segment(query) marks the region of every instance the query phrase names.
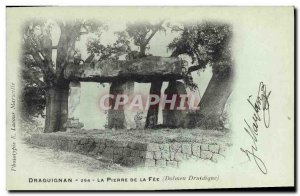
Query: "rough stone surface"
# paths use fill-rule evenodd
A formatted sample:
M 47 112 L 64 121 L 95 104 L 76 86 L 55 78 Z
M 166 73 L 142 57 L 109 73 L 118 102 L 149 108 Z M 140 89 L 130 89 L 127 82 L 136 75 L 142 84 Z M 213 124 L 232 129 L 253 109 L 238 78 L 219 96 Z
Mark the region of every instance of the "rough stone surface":
M 188 154 L 192 154 L 191 148 L 191 144 L 187 143 L 183 143 L 185 144 L 182 144 L 182 153 Z
M 131 153 L 132 149 L 128 148 L 124 148 L 123 151 L 123 156 L 127 156 L 127 157 L 131 155 Z
M 181 143 L 173 143 L 171 144 L 170 145 L 170 151 L 175 153 L 180 152 L 181 152 Z
M 158 101 L 158 103 L 154 105 L 153 104 L 148 107 L 147 118 L 146 116 L 145 128 L 153 128 L 158 124 L 158 120 L 159 106 L 160 105 Z M 161 93 L 161 89 L 163 82 L 160 80 L 156 80 L 158 81 L 153 81 L 151 84 L 150 90 L 149 94 L 152 95 L 157 95 L 160 99 Z M 150 102 L 154 102 L 154 98 L 151 98 Z
M 138 82 L 148 82 L 155 81 L 158 79 L 165 81 L 169 81 L 171 79 L 182 79 L 183 75 L 184 62 L 176 57 L 166 57 L 150 56 L 148 57 L 140 58 L 127 61 L 121 60 L 112 60 L 92 62 L 74 66 L 72 65 L 66 67 L 64 74 L 65 78 L 68 79 L 78 81 L 106 82 L 111 82 L 116 79 L 123 80 L 127 80 L 129 79 Z
M 175 158 L 175 152 L 170 152 L 170 160 L 172 160 L 172 162 Z
M 200 157 L 200 144 L 198 143 L 193 143 L 192 146 L 192 154 L 195 156 Z
M 146 151 L 147 149 L 147 144 L 144 143 L 130 142 L 129 141 L 128 146 L 129 148 L 133 149 L 137 149 L 142 151 Z
M 130 167 L 176 167 L 186 160 L 203 160 L 217 162 L 226 158 L 220 152 L 224 153 L 226 146 L 218 143 L 208 143 L 208 144 L 193 142 L 195 143 L 182 142 L 184 143 L 177 142 L 161 143 L 163 144 L 153 143 L 128 142 L 109 139 L 69 136 L 61 135 L 60 137 L 51 133 L 49 134 L 34 134 L 26 141 L 32 144 L 48 147 L 55 149 L 80 153 L 107 161 L 112 161 L 119 164 Z
M 153 159 L 154 157 L 154 153 L 150 151 L 141 151 L 140 156 L 140 157 L 149 159 Z
M 219 145 L 213 144 L 214 145 L 209 145 L 209 150 L 214 153 L 219 153 L 219 149 L 220 149 Z
M 170 160 L 171 158 L 171 153 L 168 151 L 164 151 L 160 152 L 163 154 L 161 156 L 163 160 Z
M 147 159 L 146 157 L 145 162 L 145 166 L 148 167 L 154 167 L 155 165 L 155 160 L 151 159 Z
M 201 151 L 201 158 L 204 159 L 211 159 L 213 155 L 214 154 L 210 151 Z
M 66 129 L 66 131 L 70 132 L 74 130 L 80 129 L 84 126 L 83 123 L 79 122 L 79 110 L 80 102 L 81 88 L 80 82 L 76 82 L 72 81 L 69 85 L 68 107 L 68 118 L 64 126 Z
M 156 164 L 154 164 L 158 167 L 166 167 L 166 161 L 164 160 L 156 160 Z
M 181 100 L 180 95 L 187 95 L 187 91 L 186 91 L 184 83 L 179 81 L 170 81 L 168 87 L 166 88 L 164 93 L 167 101 L 173 100 L 173 96 L 176 96 L 175 103 L 173 107 L 171 103 L 169 103 L 165 102 L 165 104 L 163 112 L 163 125 L 169 127 L 183 127 L 184 125 L 187 113 L 186 110 L 183 110 L 178 107 L 181 105 Z M 188 108 L 187 98 L 183 106 L 187 108 Z
M 102 154 L 104 156 L 110 159 L 113 159 L 113 150 L 115 149 L 111 148 L 105 148 Z
M 134 157 L 139 157 L 140 151 L 138 150 L 132 150 L 131 152 L 131 156 Z
M 128 84 L 128 83 L 120 81 L 115 81 L 111 83 L 109 95 L 110 94 L 114 96 L 114 97 L 109 99 L 109 106 L 112 108 L 108 110 L 108 128 L 122 129 L 126 128 L 126 123 L 124 111 L 124 106 L 119 106 L 115 108 L 116 99 L 118 95 L 128 95 L 131 90 Z
M 177 167 L 178 166 L 176 161 L 167 161 L 167 166 L 173 167 Z
M 209 149 L 209 148 L 208 144 L 201 144 L 201 150 L 206 151 L 210 150 Z
M 166 144 L 160 144 L 160 150 L 165 151 L 169 151 L 169 144 L 165 143 Z
M 148 144 L 147 150 L 150 151 L 160 151 L 160 149 L 159 144 L 155 143 L 152 143 Z
M 79 108 L 80 102 L 81 88 L 80 82 L 76 82 L 72 81 L 69 85 L 69 89 L 68 106 L 68 118 L 75 119 L 79 119 Z
M 175 159 L 177 161 L 182 161 L 184 158 L 184 154 L 182 153 L 176 153 L 175 156 L 174 160 Z
M 158 151 L 157 151 L 155 152 L 154 153 L 154 159 L 158 160 L 162 158 L 162 152 Z
M 121 148 L 114 148 L 114 152 L 112 152 L 116 155 L 122 155 L 123 149 Z
M 84 127 L 84 124 L 79 121 L 79 119 L 69 118 L 68 118 L 66 123 L 64 125 L 67 129 L 68 132 L 72 132 L 71 131 L 80 129 Z

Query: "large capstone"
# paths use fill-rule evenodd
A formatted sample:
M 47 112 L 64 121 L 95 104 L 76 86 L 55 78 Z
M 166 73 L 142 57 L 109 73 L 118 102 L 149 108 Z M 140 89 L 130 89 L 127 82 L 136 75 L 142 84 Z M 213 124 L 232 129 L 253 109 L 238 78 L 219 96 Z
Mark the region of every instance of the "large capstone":
M 168 81 L 171 79 L 182 79 L 184 75 L 186 70 L 185 63 L 180 59 L 176 57 L 166 57 L 151 56 L 142 58 L 130 60 L 116 60 L 96 61 L 86 62 L 82 64 L 74 66 L 75 65 L 68 65 L 64 72 L 64 76 L 66 79 L 79 81 L 94 82 L 112 82 L 117 80 L 143 82 L 151 82 L 159 80 Z

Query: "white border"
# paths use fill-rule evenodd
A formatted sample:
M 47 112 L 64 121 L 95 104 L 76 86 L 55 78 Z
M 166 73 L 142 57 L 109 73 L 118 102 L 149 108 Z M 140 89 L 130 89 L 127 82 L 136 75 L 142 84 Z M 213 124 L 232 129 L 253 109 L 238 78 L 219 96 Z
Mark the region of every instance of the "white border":
M 32 0 L 28 1 L 22 0 L 0 0 L 0 60 L 1 64 L 0 69 L 0 76 L 1 80 L 0 85 L 1 92 L 0 97 L 0 106 L 1 110 L 0 117 L 1 134 L 0 137 L 2 138 L 0 150 L 1 161 L 0 163 L 1 167 L 0 188 L 1 195 L 6 195 L 10 194 L 5 190 L 6 185 L 5 166 L 5 159 L 6 155 L 5 150 L 6 115 L 5 106 L 6 101 L 5 97 L 6 91 L 5 92 L 6 81 L 5 77 L 6 73 L 6 38 L 5 25 L 6 27 L 5 18 L 6 18 L 5 9 L 6 6 L 38 6 L 36 5 L 43 6 L 51 5 L 54 6 L 294 6 L 299 9 L 300 5 L 300 1 L 292 0 L 247 0 L 243 1 L 231 0 L 210 0 L 204 1 L 182 0 L 128 0 L 124 1 L 120 0 L 105 0 L 107 1 L 91 0 L 78 1 L 72 0 Z M 298 93 L 300 88 L 298 84 L 297 89 Z M 297 26 L 299 26 L 299 20 L 295 20 L 297 21 Z M 261 193 L 253 193 L 256 195 L 261 195 Z M 299 69 L 298 67 L 297 72 L 299 78 Z M 298 136 L 297 141 L 299 141 L 299 133 L 296 135 Z M 298 122 L 300 118 L 298 114 L 297 121 Z M 299 56 L 299 49 L 296 55 Z M 297 155 L 299 158 L 299 151 L 297 150 L 298 154 Z M 102 194 L 109 194 L 103 192 Z M 41 192 L 36 195 L 42 194 Z M 81 195 L 86 193 L 80 193 Z M 215 195 L 214 193 L 209 195 Z M 118 193 L 112 193 L 115 194 L 120 194 Z M 62 193 L 57 194 L 61 195 Z

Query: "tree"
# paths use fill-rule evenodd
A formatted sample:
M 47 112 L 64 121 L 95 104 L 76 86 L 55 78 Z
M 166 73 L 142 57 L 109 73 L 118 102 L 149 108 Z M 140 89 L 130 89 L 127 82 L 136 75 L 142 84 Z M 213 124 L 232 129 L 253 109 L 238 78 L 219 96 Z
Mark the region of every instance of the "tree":
M 213 75 L 199 104 L 200 110 L 196 113 L 197 117 L 193 120 L 187 123 L 191 126 L 198 125 L 207 128 L 218 128 L 223 126 L 221 116 L 228 98 L 232 91 L 231 85 L 233 76 L 232 66 L 234 65 L 231 56 L 231 48 L 230 43 L 232 35 L 232 29 L 230 25 L 213 22 L 203 22 L 205 23 L 189 24 L 185 24 L 181 26 L 171 26 L 172 30 L 181 34 L 171 42 L 168 47 L 173 51 L 171 56 L 187 55 L 191 58 L 193 66 L 188 67 L 187 78 L 191 78 L 190 73 L 201 69 L 205 69 L 208 65 L 212 67 Z M 187 80 L 188 82 L 192 81 Z
M 37 102 L 31 99 L 26 99 L 30 93 L 27 89 L 33 86 L 36 90 L 41 88 L 43 93 L 35 92 L 37 94 L 43 96 L 44 103 L 46 107 L 45 132 L 62 131 L 66 129 L 64 125 L 67 120 L 68 114 L 68 103 L 69 81 L 64 78 L 64 70 L 68 64 L 76 66 L 74 58 L 76 56 L 75 51 L 75 47 L 76 41 L 79 41 L 81 35 L 91 33 L 100 32 L 104 25 L 103 23 L 94 21 L 84 20 L 69 21 L 65 22 L 57 20 L 58 21 L 40 20 L 31 20 L 24 25 L 23 32 L 23 42 L 22 65 L 24 66 L 23 79 L 27 81 L 23 93 L 22 99 L 29 105 L 37 106 Z M 57 47 L 52 45 L 51 29 L 56 24 L 60 29 L 60 35 Z M 57 50 L 56 60 L 52 59 L 52 54 L 53 49 Z M 40 113 L 44 106 L 43 105 L 39 111 Z M 32 73 L 29 77 L 25 77 L 30 73 Z M 33 75 L 34 72 L 35 78 Z
M 140 22 L 128 23 L 125 31 L 127 32 L 129 36 L 133 41 L 134 45 L 138 46 L 139 48 L 139 57 L 145 57 L 146 55 L 146 51 L 149 47 L 149 43 L 150 41 L 157 32 L 161 31 L 165 31 L 165 29 L 163 26 L 164 21 L 161 21 L 155 24 L 151 24 L 150 22 Z
M 99 36 L 95 37 L 89 39 L 87 43 L 87 50 L 90 55 L 96 55 L 98 58 L 95 60 L 102 61 L 110 59 L 114 60 L 118 60 L 121 55 L 127 54 L 131 52 L 131 50 L 129 38 L 126 32 L 122 31 L 120 32 L 114 32 L 117 37 L 117 39 L 113 44 L 103 45 Z
M 117 37 L 116 41 L 113 44 L 103 45 L 99 36 L 94 37 L 89 39 L 87 45 L 87 49 L 88 53 L 92 54 L 96 54 L 98 57 L 98 61 L 110 59 L 117 60 L 121 55 L 125 54 L 129 54 L 129 59 L 134 58 L 141 58 L 146 56 L 146 50 L 149 49 L 149 43 L 150 41 L 158 31 L 165 31 L 165 29 L 162 25 L 164 21 L 161 21 L 155 24 L 151 24 L 150 22 L 141 22 L 127 23 L 126 27 L 127 28 L 123 31 L 114 32 Z M 130 53 L 133 52 L 131 48 L 131 40 L 135 46 L 139 47 L 138 56 L 130 57 Z
M 41 80 L 42 76 L 40 68 L 34 65 L 34 60 L 27 55 L 24 55 L 22 59 L 20 60 L 23 62 L 23 66 L 21 68 L 21 80 L 20 84 L 22 85 L 21 108 L 21 113 L 24 120 L 29 121 L 33 120 L 33 117 L 38 117 L 40 116 L 44 117 L 44 113 L 46 101 L 45 96 L 45 85 L 44 81 Z

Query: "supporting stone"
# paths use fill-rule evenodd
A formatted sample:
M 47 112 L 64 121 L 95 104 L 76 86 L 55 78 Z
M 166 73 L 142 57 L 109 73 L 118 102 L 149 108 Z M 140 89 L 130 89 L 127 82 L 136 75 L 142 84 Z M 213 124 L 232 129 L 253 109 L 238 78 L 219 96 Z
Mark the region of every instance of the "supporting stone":
M 169 84 L 164 93 L 164 96 L 166 96 L 166 100 L 172 100 L 172 97 L 176 95 L 176 97 L 174 109 L 171 108 L 171 104 L 170 103 L 166 103 L 164 108 L 163 111 L 163 126 L 169 127 L 172 128 L 183 127 L 187 113 L 188 110 L 187 97 L 184 105 L 187 109 L 183 110 L 179 109 L 180 104 L 181 100 L 180 95 L 187 95 L 187 92 L 184 83 L 179 81 L 170 81 Z
M 146 119 L 145 128 L 153 128 L 157 125 L 158 121 L 159 103 L 157 103 L 157 104 L 149 106 L 149 107 Z M 161 96 L 161 93 L 162 81 L 151 82 L 150 93 L 150 95 L 158 95 L 160 99 Z M 153 101 L 155 100 L 151 100 L 149 101 Z M 152 99 L 154 99 L 153 97 Z
M 127 104 L 124 108 L 125 121 L 126 123 L 125 127 L 128 129 L 134 129 L 136 126 L 135 119 L 134 121 L 134 116 L 135 112 L 131 110 L 128 109 L 128 105 Z M 124 92 L 127 96 L 128 94 L 129 99 L 131 99 L 133 95 L 134 91 L 134 82 L 132 81 L 128 81 L 124 84 L 125 86 L 125 92 Z
M 80 105 L 81 87 L 80 82 L 78 82 L 72 81 L 74 82 L 70 82 L 69 87 L 68 109 L 68 119 L 65 125 L 67 131 L 71 131 L 81 129 L 83 126 L 83 122 L 82 124 L 79 120 L 80 111 L 79 107 Z
M 126 122 L 124 110 L 124 106 L 120 105 L 117 109 L 113 108 L 115 107 L 116 99 L 117 95 L 125 95 L 130 96 L 128 95 L 132 94 L 133 87 L 132 83 L 125 82 L 121 81 L 113 81 L 110 87 L 110 94 L 114 96 L 114 97 L 109 99 L 109 104 L 111 107 L 111 108 L 108 112 L 108 128 L 113 129 L 113 128 L 118 129 L 122 129 L 126 128 Z

